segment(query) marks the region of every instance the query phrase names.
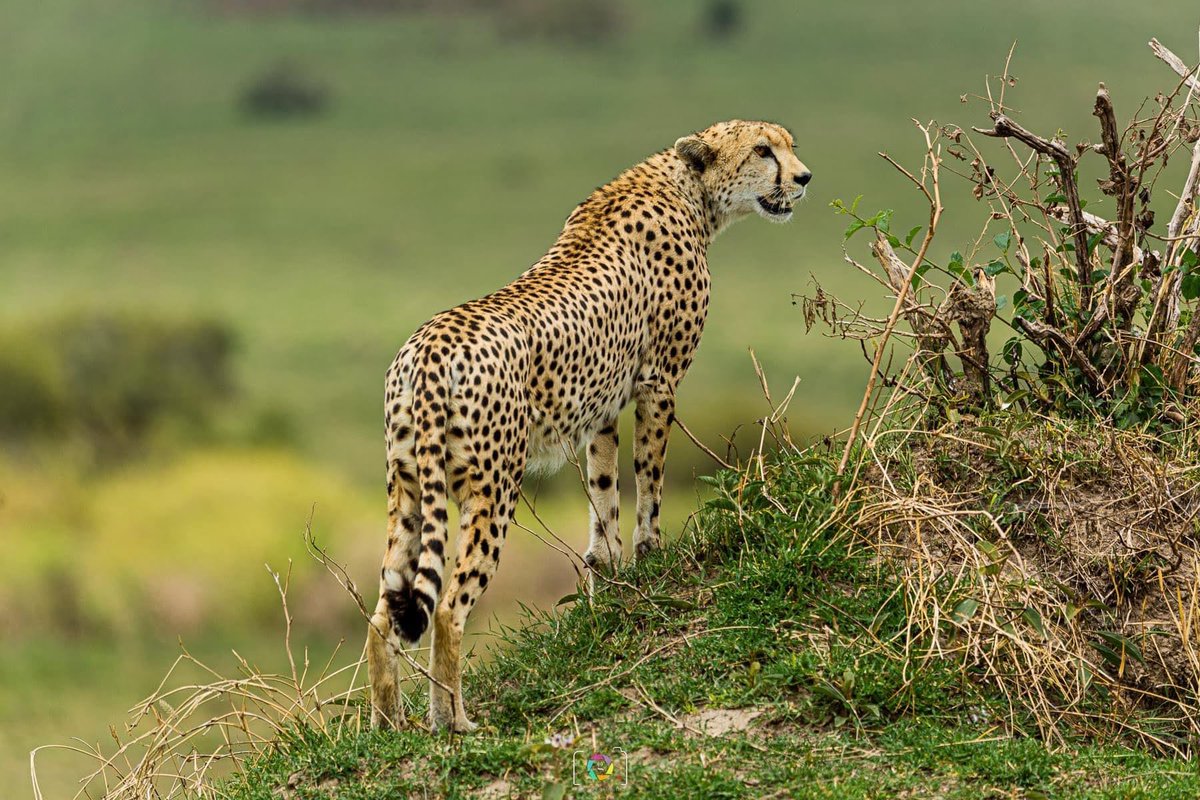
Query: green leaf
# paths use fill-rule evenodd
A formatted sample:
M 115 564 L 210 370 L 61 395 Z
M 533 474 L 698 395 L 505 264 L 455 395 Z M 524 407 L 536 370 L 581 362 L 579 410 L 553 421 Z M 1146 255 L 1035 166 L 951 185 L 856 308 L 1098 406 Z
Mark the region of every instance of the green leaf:
M 1098 653 L 1109 663 L 1116 668 L 1120 668 L 1122 661 L 1120 654 L 1104 644 L 1097 642 L 1090 642 L 1091 647 Z
M 904 241 L 906 246 L 911 247 L 916 235 L 922 230 L 922 226 L 919 225 L 912 228 L 907 234 Z
M 865 221 L 856 219 L 847 227 L 844 233 L 844 241 L 848 240 L 856 233 L 868 225 Z
M 730 498 L 720 497 L 707 501 L 705 505 L 711 509 L 729 511 L 737 511 L 738 508 Z
M 983 553 L 988 563 L 981 567 L 980 571 L 983 575 L 992 576 L 997 575 L 1000 573 L 1007 558 L 995 545 L 986 540 L 981 540 L 975 544 L 979 550 Z
M 564 596 L 555 603 L 555 607 L 559 607 L 572 602 L 576 602 L 580 600 L 582 595 L 578 592 Z
M 816 693 L 823 695 L 828 699 L 845 707 L 849 707 L 850 704 L 848 699 L 836 685 L 824 678 L 818 678 L 813 688 Z
M 1037 610 L 1031 607 L 1026 607 L 1022 612 L 1021 616 L 1038 634 L 1043 639 L 1047 638 L 1041 615 Z
M 693 610 L 699 607 L 696 604 L 674 597 L 666 595 L 653 595 L 648 598 L 653 604 L 681 610 Z
M 949 262 L 946 269 L 948 273 L 960 279 L 968 286 L 974 286 L 974 279 L 969 270 L 964 266 L 964 258 L 960 252 L 956 251 L 951 254 Z
M 1200 273 L 1187 274 L 1182 280 L 1181 285 L 1181 293 L 1184 299 L 1188 300 L 1192 300 L 1200 296 Z
M 1090 667 L 1083 659 L 1079 659 L 1077 665 L 1077 678 L 1081 686 L 1085 691 L 1091 684 L 1094 674 Z
M 985 274 L 990 277 L 994 277 L 999 274 L 1008 271 L 1008 267 L 1003 261 L 997 260 L 993 260 L 986 265 L 984 269 Z
M 1029 392 L 1027 389 L 1020 389 L 1011 393 L 1001 402 L 1000 406 L 1001 410 L 1006 410 L 1021 400 L 1028 396 Z
M 1011 244 L 1012 237 L 1010 232 L 1004 232 L 994 237 L 993 242 L 1001 251 L 1007 252 Z
M 1180 265 L 1186 270 L 1190 270 L 1194 269 L 1200 265 L 1200 257 L 1195 250 L 1187 249 L 1182 254 Z
M 545 785 L 542 792 L 542 800 L 564 800 L 568 787 L 566 783 L 560 782 L 552 782 Z
M 952 619 L 956 622 L 961 624 L 972 618 L 980 605 L 975 599 L 967 598 L 958 603 L 952 613 Z
M 1126 656 L 1144 665 L 1144 659 L 1140 649 L 1132 640 L 1122 634 L 1110 631 L 1097 631 L 1097 635 L 1099 636 L 1115 649 L 1123 649 Z
M 923 276 L 934 266 L 930 261 L 925 261 L 918 266 L 914 272 L 912 283 L 912 287 L 915 289 L 919 289 L 923 282 Z
M 1014 337 L 1009 339 L 1004 345 L 1002 351 L 1002 359 L 1011 366 L 1015 366 L 1021 359 L 1023 355 L 1023 345 L 1019 338 Z M 1014 294 L 1014 305 L 1019 308 L 1021 304 Z M 1023 290 L 1018 290 L 1019 293 Z

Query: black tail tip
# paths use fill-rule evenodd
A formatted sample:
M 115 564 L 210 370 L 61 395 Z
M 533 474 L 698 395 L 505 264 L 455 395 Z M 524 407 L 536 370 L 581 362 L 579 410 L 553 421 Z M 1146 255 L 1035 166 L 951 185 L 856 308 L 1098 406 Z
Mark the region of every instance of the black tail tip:
M 411 587 L 399 590 L 393 590 L 385 592 L 385 597 L 390 613 L 392 628 L 401 639 L 409 643 L 416 643 L 421 637 L 429 625 L 429 616 L 426 610 L 417 600 Z

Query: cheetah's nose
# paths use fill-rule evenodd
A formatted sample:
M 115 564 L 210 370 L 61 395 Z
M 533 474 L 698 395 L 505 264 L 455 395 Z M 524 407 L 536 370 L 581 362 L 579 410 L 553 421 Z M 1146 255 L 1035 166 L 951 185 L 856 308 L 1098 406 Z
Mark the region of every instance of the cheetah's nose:
M 805 170 L 807 171 L 800 173 L 794 177 L 795 182 L 801 186 L 806 186 L 810 181 L 812 177 L 812 172 Z

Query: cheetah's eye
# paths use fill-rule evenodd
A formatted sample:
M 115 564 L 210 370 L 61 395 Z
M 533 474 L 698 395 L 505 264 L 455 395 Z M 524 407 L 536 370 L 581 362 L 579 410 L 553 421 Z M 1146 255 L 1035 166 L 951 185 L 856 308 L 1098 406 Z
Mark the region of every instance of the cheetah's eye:
M 754 152 L 761 157 L 765 158 L 769 158 L 773 157 L 773 152 L 769 146 L 765 145 L 758 145 L 754 147 Z

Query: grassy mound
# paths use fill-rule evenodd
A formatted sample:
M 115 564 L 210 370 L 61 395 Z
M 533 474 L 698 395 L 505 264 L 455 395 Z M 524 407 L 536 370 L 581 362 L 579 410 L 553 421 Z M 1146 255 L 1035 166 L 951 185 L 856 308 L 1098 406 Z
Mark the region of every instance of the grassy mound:
M 1200 472 L 1196 469 L 1195 431 L 1188 429 L 1152 434 L 1095 423 L 1026 414 L 996 413 L 932 430 L 891 430 L 875 436 L 872 462 L 859 475 L 855 490 L 863 500 L 854 523 L 879 553 L 891 556 L 909 603 L 910 640 L 923 643 L 932 658 L 958 658 L 1000 689 L 1013 706 L 1029 709 L 1043 736 L 1054 738 L 1067 728 L 1099 735 L 1134 734 L 1151 747 L 1186 753 L 1196 734 L 1200 657 L 1195 644 L 1200 603 Z
M 709 480 L 716 496 L 705 504 L 680 540 L 595 593 L 569 597 L 552 613 L 532 613 L 527 626 L 501 633 L 507 644 L 469 673 L 465 692 L 481 731 L 467 737 L 433 737 L 423 729 L 424 685 L 415 681 L 409 700 L 413 727 L 399 734 L 367 731 L 357 702 L 319 724 L 293 722 L 218 791 L 233 798 L 535 797 L 580 797 L 611 791 L 626 797 L 1196 797 L 1200 778 L 1184 761 L 1135 749 L 1134 737 L 1085 738 L 1064 726 L 1052 743 L 1041 735 L 1040 710 L 984 672 L 968 647 L 935 649 L 912 589 L 925 585 L 929 604 L 950 602 L 939 593 L 948 584 L 912 582 L 910 558 L 887 558 L 852 526 L 879 496 L 851 491 L 839 503 L 830 499 L 836 457 L 810 452 L 785 454 L 741 474 L 727 472 Z M 615 756 L 614 776 L 602 784 L 587 777 L 585 761 L 593 751 Z M 970 626 L 946 613 L 942 646 Z

